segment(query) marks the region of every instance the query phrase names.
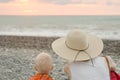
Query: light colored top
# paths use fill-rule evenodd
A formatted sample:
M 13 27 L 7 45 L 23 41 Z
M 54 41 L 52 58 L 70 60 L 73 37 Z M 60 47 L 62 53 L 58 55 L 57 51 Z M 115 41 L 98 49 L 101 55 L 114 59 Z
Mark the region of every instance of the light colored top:
M 104 59 L 102 59 L 100 57 L 93 59 L 93 61 L 94 65 L 93 66 L 91 61 L 81 62 L 74 62 L 70 64 L 71 77 L 72 79 L 70 80 L 110 80 L 109 73 L 109 71 L 106 67 L 106 65 Z

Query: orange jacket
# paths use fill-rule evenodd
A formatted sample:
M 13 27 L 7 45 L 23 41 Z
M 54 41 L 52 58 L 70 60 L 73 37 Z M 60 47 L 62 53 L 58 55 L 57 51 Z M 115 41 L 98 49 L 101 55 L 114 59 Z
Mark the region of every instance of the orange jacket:
M 47 74 L 38 74 L 40 73 L 37 74 L 34 76 L 28 79 L 31 80 L 52 80 L 54 79 Z

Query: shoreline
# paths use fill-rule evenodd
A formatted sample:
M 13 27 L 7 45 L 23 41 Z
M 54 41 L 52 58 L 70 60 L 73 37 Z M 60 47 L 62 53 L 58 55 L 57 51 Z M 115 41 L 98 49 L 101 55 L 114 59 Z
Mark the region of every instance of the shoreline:
M 51 43 L 56 39 L 61 37 L 57 36 L 59 37 L 55 36 L 54 37 L 52 36 L 53 37 L 49 36 L 22 36 L 18 35 L 20 36 L 14 35 L 9 35 L 11 36 L 7 35 L 0 35 L 0 45 L 2 45 L 4 47 L 11 47 L 15 48 L 13 47 L 23 48 L 21 47 L 26 48 L 30 48 L 34 47 L 38 48 L 36 47 L 43 48 L 50 48 Z M 115 39 L 102 39 L 104 44 L 105 44 L 105 47 L 110 46 L 112 47 L 112 46 L 120 48 L 118 47 L 120 47 L 119 43 L 120 45 L 120 40 L 115 40 L 117 39 L 113 40 Z M 107 43 L 107 46 L 106 45 Z M 112 52 L 112 49 L 111 50 Z
M 49 29 L 44 28 L 38 29 L 40 28 L 36 29 L 31 29 L 27 28 L 29 29 L 24 29 L 23 30 L 21 29 L 22 30 L 18 29 L 13 30 L 15 29 L 8 31 L 10 30 L 3 30 L 1 31 L 0 29 L 0 36 L 19 36 L 34 37 L 42 37 L 40 36 L 45 37 L 61 37 L 66 36 L 66 35 L 71 29 L 65 29 L 67 28 L 63 29 L 56 29 L 58 28 L 51 29 L 47 28 Z M 87 33 L 98 36 L 99 37 L 102 39 L 115 40 L 120 40 L 120 30 L 119 29 L 115 30 L 110 29 L 112 30 L 99 29 L 96 29 L 92 28 L 94 29 L 81 29 Z M 71 28 L 73 29 L 75 28 Z M 77 29 L 79 29 L 78 27 Z

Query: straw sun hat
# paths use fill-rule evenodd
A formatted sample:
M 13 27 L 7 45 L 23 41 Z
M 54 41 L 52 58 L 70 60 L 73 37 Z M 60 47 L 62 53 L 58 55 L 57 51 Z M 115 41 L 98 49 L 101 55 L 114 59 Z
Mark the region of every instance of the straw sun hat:
M 60 38 L 54 41 L 53 40 L 52 47 L 53 51 L 61 57 L 68 60 L 75 61 L 80 61 L 89 60 L 89 59 L 97 57 L 102 52 L 103 48 L 103 43 L 101 39 L 93 35 L 92 35 L 85 33 L 78 29 L 76 29 L 71 31 L 66 35 L 68 36 L 61 38 Z

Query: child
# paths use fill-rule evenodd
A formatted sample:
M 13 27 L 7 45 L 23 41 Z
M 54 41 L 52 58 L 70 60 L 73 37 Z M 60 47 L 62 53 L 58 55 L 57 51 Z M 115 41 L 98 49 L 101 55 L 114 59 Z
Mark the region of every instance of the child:
M 59 55 L 61 57 L 69 61 L 70 63 L 67 64 L 64 69 L 68 76 L 69 76 L 70 80 L 110 80 L 109 69 L 107 65 L 107 63 L 105 57 L 100 57 L 100 55 L 103 49 L 103 43 L 101 39 L 93 35 L 85 33 L 83 31 L 76 29 L 71 31 L 70 31 L 66 37 L 60 38 L 56 40 L 52 43 L 52 47 L 55 53 Z M 109 56 L 110 66 L 111 66 L 110 68 L 111 70 L 115 70 L 115 64 Z
M 49 75 L 53 68 L 53 64 L 52 59 L 50 55 L 46 53 L 40 53 L 35 59 L 35 64 L 34 68 L 37 72 L 36 75 L 35 75 L 28 80 L 53 80 L 53 78 Z

